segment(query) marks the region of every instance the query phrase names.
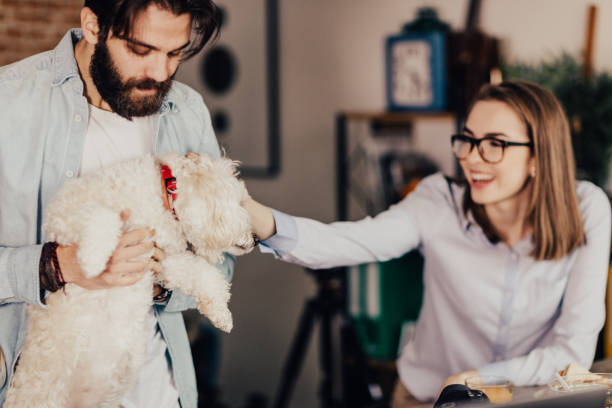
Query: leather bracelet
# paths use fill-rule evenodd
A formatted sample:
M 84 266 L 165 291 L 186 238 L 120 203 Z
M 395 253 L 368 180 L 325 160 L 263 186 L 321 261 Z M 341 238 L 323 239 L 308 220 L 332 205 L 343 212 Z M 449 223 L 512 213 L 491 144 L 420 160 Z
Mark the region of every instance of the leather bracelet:
M 57 248 L 59 244 L 55 242 L 48 242 L 43 245 L 41 252 L 41 255 L 39 263 L 39 278 L 40 282 L 41 298 L 44 298 L 44 291 L 54 292 L 63 288 L 65 284 L 57 256 Z

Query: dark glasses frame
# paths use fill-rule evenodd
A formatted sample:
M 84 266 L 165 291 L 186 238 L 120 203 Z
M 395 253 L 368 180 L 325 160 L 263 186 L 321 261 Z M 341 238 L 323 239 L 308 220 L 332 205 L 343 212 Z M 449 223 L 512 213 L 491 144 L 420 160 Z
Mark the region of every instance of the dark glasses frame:
M 464 157 L 457 156 L 454 149 L 452 149 L 453 153 L 457 159 L 461 160 L 467 158 L 474 148 L 475 146 L 479 154 L 484 161 L 491 164 L 498 163 L 503 160 L 505 149 L 512 146 L 526 146 L 533 150 L 533 142 L 514 142 L 502 140 L 490 136 L 478 139 L 464 134 L 456 134 L 451 136 L 451 149 L 456 141 L 470 143 L 470 149 Z M 483 152 L 480 148 L 480 144 L 486 140 L 491 140 L 501 144 L 502 152 L 500 159 L 495 161 L 491 161 L 484 156 Z

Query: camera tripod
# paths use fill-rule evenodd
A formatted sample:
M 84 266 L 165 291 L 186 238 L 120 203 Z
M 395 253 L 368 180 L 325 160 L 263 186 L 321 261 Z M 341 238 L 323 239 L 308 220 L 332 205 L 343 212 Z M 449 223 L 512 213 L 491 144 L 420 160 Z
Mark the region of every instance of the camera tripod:
M 321 379 L 318 392 L 320 399 L 320 408 L 356 407 L 356 403 L 349 403 L 348 399 L 353 400 L 361 400 L 368 399 L 367 363 L 360 346 L 350 318 L 345 312 L 345 267 L 319 271 L 306 269 L 316 280 L 317 288 L 317 294 L 305 301 L 294 339 L 282 373 L 281 380 L 272 408 L 286 408 L 303 363 L 309 341 L 316 321 L 320 321 L 320 359 Z M 333 396 L 334 382 L 334 363 L 332 327 L 334 318 L 340 318 L 340 353 L 343 401 L 335 401 Z M 345 397 L 350 394 L 349 398 Z

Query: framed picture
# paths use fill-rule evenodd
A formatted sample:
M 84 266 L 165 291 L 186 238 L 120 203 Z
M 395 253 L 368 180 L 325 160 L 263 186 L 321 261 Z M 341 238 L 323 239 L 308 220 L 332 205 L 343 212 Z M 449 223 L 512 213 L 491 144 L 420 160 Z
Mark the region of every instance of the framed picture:
M 387 101 L 389 110 L 444 110 L 446 106 L 446 64 L 445 59 L 446 49 L 445 45 L 446 41 L 445 34 L 438 32 L 430 32 L 426 33 L 408 33 L 387 38 L 386 45 L 386 85 Z
M 220 36 L 216 42 L 194 61 L 186 61 L 177 78 L 200 91 L 210 112 L 212 121 L 219 143 L 229 157 L 241 162 L 240 172 L 243 177 L 266 178 L 276 176 L 280 170 L 279 59 L 278 32 L 278 0 L 217 0 L 221 25 Z

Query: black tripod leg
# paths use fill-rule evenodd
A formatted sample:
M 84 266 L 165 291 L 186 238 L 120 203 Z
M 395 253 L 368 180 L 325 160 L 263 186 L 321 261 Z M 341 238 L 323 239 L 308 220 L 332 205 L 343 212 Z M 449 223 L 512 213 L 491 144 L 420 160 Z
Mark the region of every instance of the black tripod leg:
M 320 360 L 322 371 L 322 377 L 319 391 L 321 399 L 321 408 L 331 408 L 333 405 L 332 387 L 333 381 L 333 371 L 331 325 L 331 315 L 329 310 L 322 312 L 320 329 L 321 331 L 321 351 Z
M 353 322 L 350 317 L 346 317 L 342 324 L 341 333 L 342 352 L 343 356 L 351 356 L 350 360 L 344 359 L 342 364 L 343 392 L 343 402 L 345 407 L 363 407 L 368 405 L 371 401 L 369 390 L 369 378 L 367 359 L 360 342 Z
M 310 339 L 317 311 L 317 303 L 315 299 L 309 299 L 305 305 L 299 323 L 298 327 L 281 379 L 281 383 L 272 408 L 286 408 L 302 365 L 305 354 L 306 348 Z

